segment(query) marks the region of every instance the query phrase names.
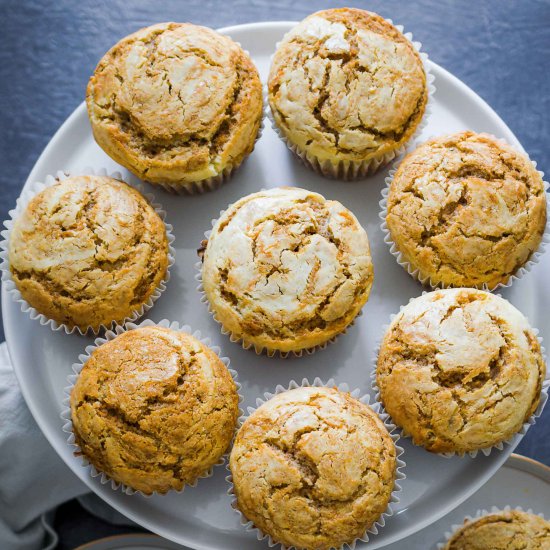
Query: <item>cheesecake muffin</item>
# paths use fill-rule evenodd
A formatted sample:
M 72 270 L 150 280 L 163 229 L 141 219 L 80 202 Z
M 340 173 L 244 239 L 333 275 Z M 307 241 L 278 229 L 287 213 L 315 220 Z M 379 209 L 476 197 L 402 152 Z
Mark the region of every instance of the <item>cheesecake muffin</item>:
M 490 513 L 472 520 L 466 520 L 463 526 L 454 533 L 445 546 L 443 550 L 550 550 L 550 523 L 537 515 L 516 510 L 509 510 Z
M 500 283 L 504 284 L 526 264 L 540 245 L 546 224 L 546 194 L 541 176 L 527 157 L 503 142 L 489 135 L 467 131 L 430 140 L 420 146 L 403 160 L 393 178 L 388 194 L 386 221 L 391 238 L 401 256 L 402 262 L 410 264 L 410 271 L 418 270 L 418 279 L 433 286 L 460 286 L 494 288 Z
M 203 245 L 202 283 L 205 293 L 215 317 L 234 340 L 242 340 L 246 348 L 252 345 L 259 351 L 299 352 L 328 342 L 350 325 L 367 300 L 373 280 L 373 270 L 367 234 L 353 214 L 338 202 L 327 200 L 319 194 L 298 188 L 281 187 L 248 195 L 229 207 L 216 222 L 208 239 Z
M 286 547 L 321 550 L 340 547 L 364 536 L 387 509 L 395 483 L 397 462 L 395 445 L 382 421 L 369 406 L 336 389 L 321 387 L 304 387 L 277 394 L 251 414 L 238 432 L 230 457 L 230 466 L 236 505 L 242 514 L 262 532 Z
M 462 454 L 494 446 L 510 438 L 520 430 L 537 408 L 545 375 L 545 365 L 538 340 L 524 316 L 504 298 L 480 290 L 463 288 L 440 290 L 425 294 L 409 302 L 392 321 L 383 339 L 379 353 L 376 376 L 382 404 L 398 426 L 418 444 L 433 452 Z
M 169 191 L 203 190 L 227 175 L 252 152 L 262 119 L 262 91 L 258 72 L 247 54 L 231 39 L 207 28 L 190 24 L 164 23 L 145 28 L 123 39 L 110 49 L 101 60 L 89 82 L 87 92 L 87 108 L 95 140 L 109 156 L 139 177 L 155 184 L 163 184 Z
M 306 163 L 327 176 L 346 178 L 362 177 L 394 158 L 397 152 L 413 135 L 424 115 L 428 97 L 427 78 L 420 55 L 410 41 L 391 24 L 377 14 L 358 9 L 344 8 L 320 11 L 306 18 L 287 34 L 279 45 L 272 61 L 268 84 L 268 99 L 274 121 L 285 141 Z
M 145 494 L 164 493 L 172 489 L 179 490 L 207 474 L 227 450 L 233 437 L 239 413 L 237 388 L 227 368 L 213 351 L 191 335 L 156 326 L 148 326 L 125 332 L 95 349 L 84 365 L 71 392 L 70 403 L 74 436 L 81 453 L 96 469 L 115 481 Z
M 112 322 L 122 323 L 128 317 L 141 313 L 161 283 L 166 279 L 169 260 L 168 238 L 164 222 L 142 194 L 122 181 L 102 176 L 73 176 L 58 182 L 38 193 L 14 222 L 9 238 L 9 264 L 12 278 L 23 299 L 40 314 L 70 329 L 77 328 L 82 332 L 91 329 L 96 332 L 103 326 L 110 326 Z

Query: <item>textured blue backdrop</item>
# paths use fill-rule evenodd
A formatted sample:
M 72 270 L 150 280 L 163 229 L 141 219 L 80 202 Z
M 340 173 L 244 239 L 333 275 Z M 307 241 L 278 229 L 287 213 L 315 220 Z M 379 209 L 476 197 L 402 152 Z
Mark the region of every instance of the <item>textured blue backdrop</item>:
M 405 25 L 424 46 L 432 59 L 456 75 L 483 97 L 504 119 L 542 170 L 550 171 L 550 155 L 548 139 L 550 104 L 550 2 L 546 0 L 465 0 L 461 1 L 425 0 L 412 1 L 382 0 L 338 2 L 282 0 L 198 0 L 184 1 L 118 0 L 42 1 L 0 0 L 0 138 L 0 218 L 5 219 L 36 159 L 58 127 L 83 99 L 88 78 L 102 54 L 117 40 L 140 27 L 167 20 L 188 21 L 215 27 L 264 20 L 283 20 L 300 19 L 315 10 L 345 5 L 352 5 L 375 11 Z M 550 406 L 544 416 L 520 445 L 518 451 L 550 464 Z

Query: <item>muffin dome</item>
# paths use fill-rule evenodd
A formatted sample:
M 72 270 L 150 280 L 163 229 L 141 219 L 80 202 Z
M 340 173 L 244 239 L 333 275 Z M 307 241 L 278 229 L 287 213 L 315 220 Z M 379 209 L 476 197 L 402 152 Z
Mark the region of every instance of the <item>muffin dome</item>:
M 111 322 L 120 322 L 142 308 L 166 276 L 168 261 L 168 244 L 165 225 L 154 209 L 140 193 L 125 183 L 109 177 L 91 176 L 74 176 L 48 187 L 34 197 L 14 223 L 9 240 L 9 260 L 12 277 L 23 298 L 41 314 L 71 328 L 77 327 L 83 332 L 90 328 L 96 331 L 103 325 L 110 326 Z
M 501 550 L 507 548 L 514 548 L 526 550 L 546 550 L 550 548 L 550 523 L 537 515 L 516 510 L 494 512 L 472 520 L 467 520 L 463 526 L 455 532 L 446 545 L 443 550 Z
M 110 49 L 99 63 L 88 85 L 87 104 L 94 137 L 107 154 L 139 177 L 153 183 L 170 184 L 171 188 L 187 188 L 193 183 L 226 174 L 239 164 L 252 151 L 262 118 L 262 98 L 261 85 L 257 71 L 247 54 L 231 39 L 207 28 L 190 24 L 164 23 L 145 28 L 123 39 Z
M 421 58 L 411 43 L 392 25 L 376 14 L 357 9 L 344 8 L 320 11 L 306 18 L 285 36 L 274 56 L 268 81 L 268 98 L 274 120 L 291 147 L 296 148 L 299 155 L 326 174 L 340 177 L 350 175 L 339 171 L 339 163 L 358 163 L 353 175 L 363 175 L 370 164 L 375 168 L 393 158 L 396 150 L 409 140 L 423 117 L 428 97 L 426 77 Z
M 75 441 L 91 464 L 114 480 L 146 494 L 166 492 L 171 489 L 180 490 L 186 484 L 192 484 L 220 460 L 231 442 L 239 415 L 237 389 L 229 371 L 214 352 L 191 335 L 155 326 L 127 331 L 97 348 L 85 364 L 71 393 L 70 402 Z
M 284 546 L 320 550 L 340 547 L 345 543 L 351 544 L 376 522 L 388 506 L 396 477 L 396 448 L 383 423 L 371 408 L 343 392 L 330 388 L 305 387 L 284 392 L 275 396 L 252 413 L 238 433 L 229 459 L 238 509 L 260 530 Z
M 490 290 L 500 283 L 504 283 L 525 264 L 540 245 L 546 222 L 546 194 L 541 176 L 527 157 L 489 135 L 462 132 L 433 139 L 423 144 L 405 158 L 394 175 L 388 196 L 386 221 L 392 239 L 398 250 L 413 269 L 419 269 L 419 279 L 428 279 L 432 285 L 480 287 L 485 284 Z
M 203 287 L 215 317 L 233 337 L 257 348 L 285 352 L 302 350 L 322 344 L 339 334 L 351 323 L 367 300 L 373 280 L 373 269 L 367 235 L 353 214 L 336 201 L 328 201 L 318 194 L 301 189 L 283 187 L 248 195 L 229 207 L 215 224 L 205 246 L 202 270 Z
M 395 423 L 418 444 L 433 452 L 463 454 L 467 452 L 490 447 L 510 438 L 519 431 L 538 406 L 546 368 L 536 336 L 523 315 L 507 301 L 498 296 L 477 289 L 449 289 L 427 293 L 409 302 L 392 321 L 383 339 L 378 359 L 377 378 L 381 401 Z

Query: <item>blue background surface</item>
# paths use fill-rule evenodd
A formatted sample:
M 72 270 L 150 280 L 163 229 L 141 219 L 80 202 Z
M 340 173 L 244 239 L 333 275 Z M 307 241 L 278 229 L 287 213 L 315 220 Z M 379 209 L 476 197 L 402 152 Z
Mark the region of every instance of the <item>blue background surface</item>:
M 377 0 L 348 3 L 288 0 L 186 1 L 117 0 L 107 1 L 36 1 L 0 0 L 0 35 L 2 42 L 0 53 L 0 206 L 0 218 L 5 219 L 35 161 L 56 130 L 84 98 L 87 81 L 100 57 L 117 40 L 141 27 L 166 20 L 185 21 L 216 27 L 265 20 L 298 20 L 318 9 L 348 5 L 369 9 L 404 25 L 423 46 L 433 60 L 455 74 L 487 101 L 507 123 L 542 170 L 550 171 L 550 156 L 548 136 L 550 113 L 550 2 L 542 0 L 437 1 L 433 0 L 405 1 Z M 544 416 L 528 434 L 517 450 L 524 454 L 550 464 L 550 406 Z

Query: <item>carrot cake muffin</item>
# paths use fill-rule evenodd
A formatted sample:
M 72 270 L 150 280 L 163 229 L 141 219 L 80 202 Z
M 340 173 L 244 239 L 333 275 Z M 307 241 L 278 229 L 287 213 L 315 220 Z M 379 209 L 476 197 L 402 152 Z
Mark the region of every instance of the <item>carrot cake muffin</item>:
M 389 191 L 386 222 L 393 241 L 406 262 L 419 271 L 419 280 L 429 280 L 432 285 L 480 287 L 485 284 L 490 290 L 500 283 L 504 283 L 525 264 L 540 245 L 546 223 L 546 194 L 541 176 L 526 156 L 491 136 L 467 131 L 430 140 L 423 144 L 405 158 L 395 174 Z
M 463 526 L 455 532 L 446 545 L 444 550 L 503 550 L 507 549 L 536 550 L 550 550 L 550 522 L 546 521 L 541 517 L 533 514 L 515 510 L 494 512 L 472 520 L 466 520 Z
M 377 14 L 358 9 L 342 8 L 317 12 L 307 17 L 284 37 L 273 58 L 268 83 L 268 97 L 272 115 L 277 126 L 290 147 L 301 157 L 325 175 L 350 178 L 363 176 L 394 158 L 396 151 L 412 137 L 424 114 L 428 97 L 427 79 L 421 58 L 410 41 L 391 24 Z
M 433 452 L 462 454 L 496 445 L 517 433 L 537 408 L 545 375 L 545 365 L 538 340 L 525 317 L 503 298 L 484 291 L 464 288 L 440 290 L 425 294 L 409 302 L 392 321 L 383 339 L 378 359 L 377 380 L 382 403 L 396 424 L 418 444 Z
M 251 414 L 237 434 L 230 458 L 230 466 L 238 509 L 261 531 L 287 547 L 321 550 L 340 547 L 362 537 L 388 507 L 396 477 L 396 448 L 381 419 L 371 408 L 343 392 L 330 388 L 306 387 L 292 390 L 276 395 Z
M 153 183 L 166 184 L 171 190 L 191 189 L 195 183 L 225 175 L 240 164 L 253 149 L 262 118 L 262 90 L 257 70 L 243 49 L 229 38 L 207 28 L 190 24 L 164 23 L 145 28 L 124 38 L 109 50 L 101 60 L 89 82 L 87 93 L 87 108 L 95 139 L 108 155 L 139 177 Z
M 53 320 L 70 328 L 77 327 L 83 332 L 90 328 L 96 331 L 103 325 L 108 326 L 113 322 L 121 322 L 143 306 L 166 276 L 168 261 L 168 242 L 164 223 L 149 202 L 136 190 L 122 181 L 102 176 L 76 176 L 62 180 L 38 193 L 15 221 L 9 239 L 9 261 L 12 277 L 23 298 L 40 313 Z
M 353 214 L 338 202 L 327 200 L 319 194 L 298 188 L 281 187 L 248 195 L 229 207 L 217 221 L 204 247 L 202 274 L 204 290 L 215 317 L 233 337 L 260 350 L 287 352 L 308 349 L 327 342 L 346 329 L 367 301 L 373 280 L 373 270 L 367 234 Z
M 186 484 L 192 484 L 220 460 L 232 440 L 238 417 L 238 396 L 236 386 L 227 368 L 214 352 L 191 335 L 155 326 L 148 326 L 125 332 L 94 350 L 81 372 L 71 393 L 70 402 L 75 442 L 92 465 L 115 481 L 147 494 L 179 490 Z

